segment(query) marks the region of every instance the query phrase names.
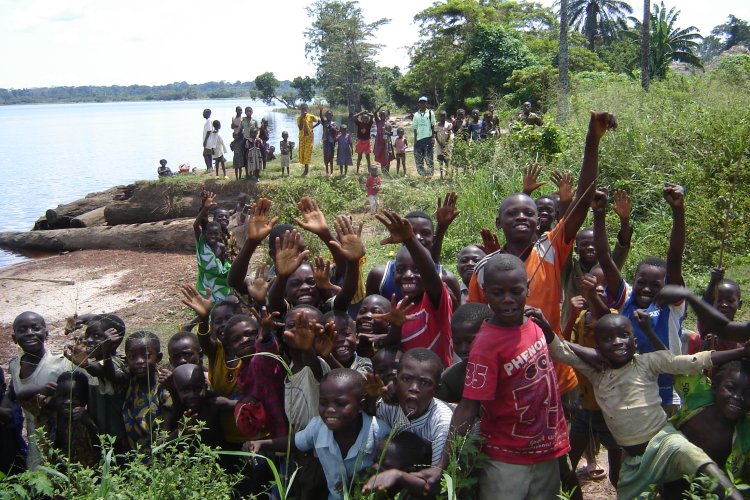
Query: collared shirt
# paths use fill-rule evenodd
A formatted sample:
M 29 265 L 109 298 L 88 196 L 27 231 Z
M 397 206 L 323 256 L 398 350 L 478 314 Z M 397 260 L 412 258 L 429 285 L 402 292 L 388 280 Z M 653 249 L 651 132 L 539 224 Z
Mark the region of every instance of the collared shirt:
M 423 112 L 419 110 L 415 112 L 412 124 L 413 128 L 416 132 L 416 140 L 428 138 L 433 136 L 433 130 L 436 123 L 434 113 L 432 110 L 428 109 Z
M 325 474 L 329 491 L 328 500 L 336 500 L 344 498 L 343 493 L 343 488 L 348 486 L 355 473 L 371 467 L 377 457 L 378 444 L 385 440 L 390 430 L 388 425 L 376 418 L 362 412 L 362 426 L 356 439 L 344 458 L 332 432 L 328 429 L 319 416 L 312 419 L 305 429 L 295 434 L 295 446 L 301 451 L 309 451 L 314 449 Z

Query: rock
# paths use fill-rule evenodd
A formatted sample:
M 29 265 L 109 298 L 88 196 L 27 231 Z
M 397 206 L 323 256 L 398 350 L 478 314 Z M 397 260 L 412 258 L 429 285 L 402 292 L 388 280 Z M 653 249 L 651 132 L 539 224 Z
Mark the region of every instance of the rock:
M 195 248 L 195 239 L 192 225 L 194 219 L 181 219 L 168 221 L 140 224 L 133 224 L 114 226 L 99 226 L 82 228 L 24 232 L 0 232 L 0 248 L 16 251 L 58 252 L 88 249 L 110 249 L 155 250 L 174 252 L 193 252 Z

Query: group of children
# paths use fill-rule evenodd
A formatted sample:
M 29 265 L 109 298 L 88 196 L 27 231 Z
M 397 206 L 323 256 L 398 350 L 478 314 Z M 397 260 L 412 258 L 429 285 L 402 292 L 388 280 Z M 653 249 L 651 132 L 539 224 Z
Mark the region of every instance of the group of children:
M 377 210 L 375 217 L 388 233 L 382 245 L 399 245 L 394 259 L 363 274 L 366 253 L 359 227 L 348 216 L 338 215 L 330 226 L 314 199 L 300 199 L 297 226 L 279 224 L 266 197 L 240 203 L 233 213 L 217 208 L 214 195 L 206 192 L 195 226 L 199 275 L 196 285 L 182 286 L 183 303 L 195 313 L 195 320 L 168 339 L 164 364 L 160 338 L 148 331 L 127 332 L 123 321 L 112 314 L 79 316 L 80 337 L 60 354 L 47 351 L 45 318 L 34 312 L 22 312 L 13 324 L 13 339 L 22 352 L 9 363 L 10 384 L 0 407 L 0 433 L 15 439 L 3 439 L 3 472 L 16 469 L 38 465 L 45 449 L 53 448 L 86 465 L 99 463 L 98 435 L 113 435 L 118 450 L 149 450 L 157 440 L 172 437 L 187 424 L 197 425 L 202 440 L 211 446 L 262 454 L 281 463 L 290 452 L 293 498 L 342 498 L 361 492 L 381 491 L 410 498 L 438 496 L 443 472 L 456 459 L 449 443 L 464 437 L 477 438 L 486 460 L 471 494 L 483 498 L 555 499 L 562 489 L 582 499 L 576 475 L 577 462 L 597 440 L 609 450 L 609 476 L 620 498 L 633 498 L 656 487 L 666 497 L 681 496 L 683 475 L 709 475 L 719 497 L 743 498 L 726 475 L 747 480 L 750 451 L 746 413 L 750 407 L 750 348 L 738 343 L 750 339 L 750 325 L 732 322 L 740 304 L 740 288 L 717 270 L 703 300 L 683 288 L 681 270 L 685 238 L 685 196 L 682 187 L 666 183 L 663 194 L 674 218 L 666 259 L 648 258 L 639 263 L 631 286 L 620 274 L 631 243 L 630 201 L 625 192 L 615 192 L 613 207 L 621 223 L 613 251 L 604 226 L 609 194 L 597 186 L 599 141 L 618 122 L 609 113 L 592 113 L 578 182 L 565 172 L 551 174 L 558 192 L 534 200 L 529 196 L 540 184 L 536 166 L 525 170 L 524 192 L 507 196 L 500 205 L 495 225 L 505 241 L 484 230 L 481 245 L 468 245 L 457 255 L 457 277 L 441 266 L 442 239 L 459 214 L 455 192 L 438 204 L 435 223 L 428 213 Z M 237 492 L 248 495 L 266 492 L 270 476 L 267 464 L 227 456 L 223 467 L 244 473 Z M 687 302 L 700 317 L 702 342 L 692 342 L 682 325 Z M 303 231 L 321 239 L 331 257 L 309 255 Z M 250 261 L 267 238 L 269 263 L 250 271 Z M 233 241 L 227 220 L 240 219 L 244 242 Z M 20 405 L 27 430 L 28 450 L 20 437 Z M 593 228 L 581 228 L 591 211 Z

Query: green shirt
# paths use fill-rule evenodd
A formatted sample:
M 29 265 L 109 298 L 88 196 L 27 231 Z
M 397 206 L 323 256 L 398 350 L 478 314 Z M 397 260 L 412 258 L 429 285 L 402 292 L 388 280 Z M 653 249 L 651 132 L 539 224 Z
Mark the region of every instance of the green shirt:
M 436 122 L 435 122 L 434 112 L 428 109 L 423 112 L 418 110 L 414 115 L 412 125 L 416 134 L 416 140 L 424 139 L 433 136 L 433 130 Z

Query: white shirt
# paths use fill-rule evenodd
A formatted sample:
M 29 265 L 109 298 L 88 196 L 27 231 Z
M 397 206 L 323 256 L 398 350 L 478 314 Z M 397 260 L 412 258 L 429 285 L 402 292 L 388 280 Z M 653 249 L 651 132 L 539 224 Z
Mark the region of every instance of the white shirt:
M 215 147 L 211 143 L 211 132 L 213 132 L 213 127 L 210 118 L 207 118 L 203 128 L 202 143 L 206 138 L 207 132 L 210 136 L 206 142 L 205 148 L 211 148 Z
M 315 377 L 310 367 L 306 366 L 291 377 L 287 376 L 285 379 L 285 398 L 284 402 L 286 415 L 295 432 L 302 430 L 309 424 L 309 422 L 319 415 L 318 407 L 319 399 L 320 383 Z M 318 358 L 320 363 L 323 375 L 331 371 L 330 367 L 322 358 Z
M 408 419 L 399 405 L 388 405 L 381 400 L 378 404 L 376 416 L 392 428 L 398 431 L 410 431 L 432 444 L 432 465 L 437 465 L 441 458 L 444 446 L 448 436 L 453 410 L 443 401 L 433 398 L 424 414 L 412 420 Z

